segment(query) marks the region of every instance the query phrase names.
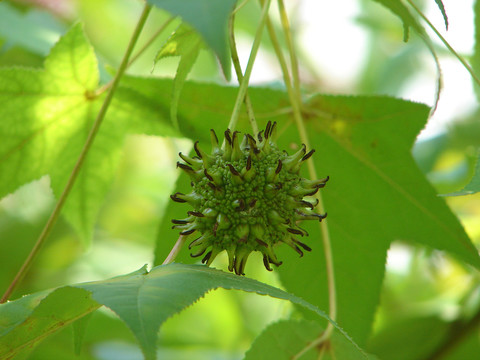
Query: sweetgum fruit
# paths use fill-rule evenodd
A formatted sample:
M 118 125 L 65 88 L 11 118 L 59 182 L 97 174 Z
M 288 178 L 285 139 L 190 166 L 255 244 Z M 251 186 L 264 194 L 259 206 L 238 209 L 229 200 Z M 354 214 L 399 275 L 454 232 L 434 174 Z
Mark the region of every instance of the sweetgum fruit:
M 305 145 L 291 156 L 285 151 L 279 150 L 274 140 L 276 129 L 276 123 L 268 122 L 265 130 L 260 132 L 255 138 L 247 133 L 240 142 L 240 132 L 225 131 L 225 150 L 221 149 L 215 132 L 211 130 L 212 151 L 209 155 L 198 146 L 198 141 L 193 145 L 197 156 L 191 157 L 179 154 L 185 163 L 177 162 L 177 167 L 186 172 L 191 179 L 192 190 L 189 194 L 176 193 L 170 199 L 180 203 L 188 203 L 194 209 L 187 212 L 188 218 L 173 220 L 174 228 L 181 230 L 180 235 L 201 234 L 189 244 L 189 249 L 193 249 L 192 257 L 204 256 L 202 262 L 210 265 L 217 255 L 223 251 L 227 251 L 229 262 L 228 270 L 244 276 L 245 264 L 252 251 L 262 252 L 265 269 L 272 271 L 270 264 L 278 266 L 283 263 L 277 259 L 274 250 L 280 243 L 286 243 L 303 257 L 303 250 L 311 251 L 310 247 L 296 238 L 309 235 L 299 224 L 302 220 L 323 220 L 327 214 L 319 214 L 314 211 L 317 202 L 305 200 L 304 196 L 311 196 L 324 187 L 329 178 L 318 180 L 309 180 L 300 176 L 300 168 L 305 161 L 313 155 L 314 149 L 307 153 Z

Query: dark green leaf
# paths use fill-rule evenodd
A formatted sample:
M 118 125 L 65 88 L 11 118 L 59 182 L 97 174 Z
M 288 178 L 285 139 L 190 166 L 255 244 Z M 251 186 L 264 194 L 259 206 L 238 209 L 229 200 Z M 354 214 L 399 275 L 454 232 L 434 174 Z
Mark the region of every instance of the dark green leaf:
M 320 335 L 323 329 L 318 323 L 304 320 L 285 320 L 271 325 L 257 338 L 245 355 L 245 360 L 289 360 Z M 341 335 L 334 331 L 329 342 L 324 347 L 311 349 L 300 358 L 303 360 L 330 359 L 355 360 L 374 359 L 374 357 L 361 351 L 350 343 Z
M 443 0 L 435 0 L 435 1 L 441 12 L 444 19 L 445 25 L 446 30 L 448 30 L 448 19 L 443 2 L 441 1 Z
M 480 263 L 477 251 L 470 241 L 459 222 L 442 199 L 438 198 L 434 190 L 416 166 L 410 153 L 415 137 L 424 126 L 428 117 L 428 108 L 424 105 L 383 97 L 339 97 L 317 96 L 310 101 L 309 132 L 313 146 L 319 151 L 314 158 L 321 176 L 330 175 L 331 179 L 322 193 L 328 215 L 328 224 L 332 245 L 338 303 L 338 322 L 362 345 L 367 338 L 380 293 L 387 248 L 393 240 L 413 241 L 429 247 L 448 251 L 464 261 L 478 267 Z M 323 308 L 328 306 L 325 263 L 320 233 L 318 226 L 304 224 L 310 230 L 312 253 L 297 262 L 290 256 L 279 269 L 282 281 L 288 290 Z
M 420 172 L 411 156 L 411 149 L 418 133 L 425 125 L 430 110 L 423 105 L 385 97 L 338 97 L 318 96 L 311 101 L 305 112 L 312 146 L 318 151 L 314 156 L 320 178 L 330 174 L 331 180 L 323 191 L 332 243 L 339 311 L 338 320 L 358 342 L 364 343 L 367 339 L 379 299 L 387 251 L 392 241 L 399 240 L 413 241 L 434 248 L 448 251 L 474 266 L 479 267 L 478 254 L 456 218 Z M 211 85 L 201 85 L 186 82 L 179 108 L 179 118 L 183 134 L 195 140 L 200 140 L 200 146 L 208 149 L 208 130 L 211 125 L 220 135 L 224 131 L 235 100 L 236 89 Z M 284 264 L 278 268 L 283 283 L 289 291 L 307 299 L 321 308 L 328 308 L 328 294 L 323 250 L 319 229 L 316 224 L 305 224 L 311 238 L 305 239 L 313 250 L 300 260 L 291 250 L 278 248 Z M 283 92 L 252 87 L 249 91 L 257 118 L 262 121 L 273 120 L 279 122 L 278 143 L 287 150 L 300 141 L 288 115 L 288 103 Z M 156 252 L 156 263 L 162 263 L 175 242 L 179 232 L 171 230 L 170 215 L 164 219 L 160 228 Z M 181 219 L 187 210 L 184 205 L 171 202 L 166 212 Z M 170 85 L 165 81 L 154 80 L 151 86 L 161 93 L 168 93 Z M 176 191 L 189 192 L 188 179 L 181 178 Z M 238 127 L 240 131 L 248 130 L 246 117 L 242 117 Z M 186 248 L 180 253 L 179 261 L 190 261 Z M 148 80 L 129 79 L 130 82 L 140 84 Z
M 126 323 L 138 340 L 147 360 L 155 359 L 157 334 L 160 326 L 167 318 L 189 306 L 210 290 L 220 287 L 227 289 L 236 289 L 287 300 L 306 308 L 323 318 L 328 319 L 327 315 L 316 307 L 301 299 L 284 291 L 248 278 L 238 276 L 202 266 L 178 264 L 171 264 L 154 268 L 149 274 L 144 267 L 133 273 L 103 281 L 74 285 L 57 289 L 53 292 L 29 296 L 0 306 L 0 314 L 7 315 L 0 329 L 0 357 L 11 356 L 21 351 L 24 347 L 33 345 L 62 327 L 88 314 L 98 308 L 100 304 L 109 307 Z M 334 323 L 337 330 L 355 347 L 361 352 L 348 335 Z
M 146 359 L 155 359 L 157 333 L 161 324 L 169 317 L 195 302 L 199 298 L 209 291 L 221 287 L 227 289 L 235 289 L 256 293 L 290 301 L 307 309 L 328 320 L 326 314 L 314 306 L 295 296 L 284 291 L 248 278 L 238 276 L 202 266 L 178 264 L 171 264 L 155 267 L 150 273 L 118 278 L 120 281 L 109 280 L 77 286 L 92 292 L 93 299 L 113 310 L 127 324 L 139 341 Z M 353 342 L 344 331 L 337 327 L 349 341 Z
M 237 0 L 184 0 L 180 1 L 176 0 L 148 0 L 149 3 L 167 11 L 174 15 L 179 16 L 199 32 L 205 41 L 213 50 L 218 56 L 227 80 L 230 78 L 230 64 L 227 37 L 227 26 L 229 17 Z

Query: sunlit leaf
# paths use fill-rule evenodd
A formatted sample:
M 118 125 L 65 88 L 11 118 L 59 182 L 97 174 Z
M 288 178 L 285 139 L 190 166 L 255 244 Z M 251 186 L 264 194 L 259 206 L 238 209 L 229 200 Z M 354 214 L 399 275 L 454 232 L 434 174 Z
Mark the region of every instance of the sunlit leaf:
M 236 0 L 184 0 L 180 1 L 176 0 L 148 0 L 149 3 L 167 11 L 174 15 L 179 16 L 199 32 L 205 41 L 210 46 L 217 55 L 219 59 L 226 77 L 230 78 L 230 71 L 229 51 L 227 39 L 227 28 L 228 20 Z
M 3 120 L 0 126 L 3 140 L 0 146 L 0 196 L 4 196 L 23 184 L 39 178 L 47 173 L 51 176 L 51 182 L 55 195 L 59 196 L 82 146 L 95 113 L 95 107 L 90 95 L 98 84 L 98 73 L 96 59 L 90 46 L 84 37 L 81 25 L 76 25 L 55 45 L 45 63 L 45 70 L 21 69 L 14 68 L 0 69 L 0 116 Z M 77 226 L 78 231 L 85 230 L 82 222 L 88 221 L 91 214 L 87 211 L 78 216 L 74 208 L 82 206 L 87 210 L 90 206 L 88 197 L 77 203 L 78 198 L 74 193 L 71 200 L 66 204 L 65 215 Z M 79 180 L 80 185 L 74 191 L 79 191 L 88 180 L 84 172 Z M 90 164 L 86 163 L 87 172 Z
M 3 140 L 0 144 L 0 197 L 7 195 L 22 185 L 49 174 L 54 194 L 59 197 L 86 141 L 88 133 L 99 110 L 103 97 L 94 95 L 98 84 L 97 61 L 93 50 L 85 37 L 81 25 L 77 24 L 54 46 L 46 60 L 44 69 L 10 68 L 0 69 L 0 133 Z M 121 153 L 125 135 L 130 132 L 154 133 L 160 135 L 174 134 L 168 120 L 168 110 L 160 108 L 157 103 L 150 103 L 134 89 L 122 88 L 118 91 L 67 201 L 62 213 L 84 239 L 90 239 L 98 212 L 110 187 Z

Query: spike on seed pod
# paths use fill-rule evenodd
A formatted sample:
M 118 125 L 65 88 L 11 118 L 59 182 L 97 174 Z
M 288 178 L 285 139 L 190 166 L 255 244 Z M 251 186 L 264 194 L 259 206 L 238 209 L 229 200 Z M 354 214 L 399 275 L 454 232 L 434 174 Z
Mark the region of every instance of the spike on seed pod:
M 266 124 L 265 135 L 265 139 L 268 139 L 270 131 L 272 125 L 271 121 L 268 121 L 267 126 Z
M 202 262 L 208 266 L 213 262 L 219 253 L 226 251 L 228 258 L 228 270 L 244 276 L 246 263 L 252 251 L 262 252 L 264 266 L 268 271 L 272 271 L 271 265 L 279 266 L 283 263 L 277 258 L 274 250 L 281 242 L 285 243 L 301 256 L 312 249 L 295 238 L 308 236 L 307 232 L 298 226 L 297 221 L 310 220 L 322 221 L 326 215 L 317 214 L 314 210 L 316 202 L 304 200 L 304 196 L 314 193 L 324 186 L 329 179 L 309 180 L 302 178 L 299 174 L 302 164 L 314 154 L 313 150 L 308 151 L 304 145 L 292 155 L 278 148 L 274 140 L 277 126 L 276 122 L 268 122 L 265 129 L 254 135 L 246 134 L 242 137 L 239 132 L 226 129 L 225 134 L 225 149 L 219 147 L 219 141 L 214 130 L 209 130 L 212 149 L 210 154 L 203 151 L 197 142 L 193 145 L 196 156 L 190 157 L 179 154 L 184 162 L 177 166 L 191 176 L 192 192 L 185 194 L 178 192 L 171 196 L 172 200 L 181 203 L 187 203 L 194 208 L 187 212 L 188 218 L 172 220 L 175 228 L 181 231 L 181 235 L 200 234 L 189 245 L 192 257 L 203 257 Z
M 264 131 L 265 130 L 261 130 L 257 135 L 258 141 L 261 142 L 263 141 L 262 135 Z
M 179 154 L 180 158 L 193 168 L 194 170 L 198 170 L 202 165 L 204 163 L 200 160 L 196 158 L 192 158 L 179 152 Z
M 305 161 L 309 159 L 313 154 L 316 151 L 313 149 L 311 150 L 307 153 L 307 154 L 302 157 L 301 161 Z
M 296 244 L 300 246 L 305 250 L 309 252 L 313 251 L 312 250 L 311 248 L 302 242 L 299 241 L 292 237 L 291 240 L 296 243 Z

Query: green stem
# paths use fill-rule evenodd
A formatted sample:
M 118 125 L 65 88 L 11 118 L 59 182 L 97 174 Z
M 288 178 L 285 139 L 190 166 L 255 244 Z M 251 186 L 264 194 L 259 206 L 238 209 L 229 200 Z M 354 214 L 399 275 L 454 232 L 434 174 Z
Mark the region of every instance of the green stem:
M 16 287 L 23 278 L 51 231 L 59 216 L 65 202 L 68 197 L 83 164 L 94 140 L 107 111 L 114 94 L 118 86 L 119 82 L 127 67 L 129 58 L 141 32 L 151 9 L 150 5 L 145 5 L 136 27 L 133 33 L 121 63 L 110 88 L 105 98 L 101 108 L 92 127 L 79 157 L 63 191 L 52 213 L 30 253 L 6 291 L 1 298 L 0 303 L 3 303 L 7 301 Z
M 440 33 L 432 23 L 428 19 L 418 7 L 414 4 L 412 0 L 406 0 L 418 14 L 428 25 L 434 32 L 437 36 L 454 56 L 457 58 L 469 73 L 476 83 L 480 86 L 480 80 L 466 60 L 459 54 L 458 54 L 448 42 Z
M 234 12 L 230 18 L 229 28 L 231 56 L 234 67 L 239 84 L 243 83 L 244 76 L 243 76 L 236 46 L 234 31 L 234 24 L 235 14 Z M 252 128 L 253 134 L 257 134 L 259 130 L 258 129 L 258 125 L 256 121 L 254 113 L 252 104 L 248 92 L 248 87 L 245 96 L 244 101 L 249 119 Z
M 283 0 L 277 0 L 282 25 L 290 57 L 292 75 L 293 85 L 298 104 L 302 104 L 300 88 L 300 83 L 298 62 L 291 32 L 291 29 Z
M 265 23 L 268 16 L 268 11 L 270 6 L 271 0 L 266 0 L 263 6 L 262 10 L 261 19 L 257 29 L 249 58 L 245 72 L 245 73 L 241 82 L 234 107 L 228 127 L 229 129 L 233 131 L 237 124 L 241 105 L 244 100 L 251 74 L 255 60 L 260 44 Z
M 163 265 L 169 264 L 173 262 L 183 246 L 188 236 L 180 235 L 170 252 L 162 264 Z
M 142 47 L 140 50 L 138 50 L 136 54 L 132 56 L 128 63 L 126 68 L 128 69 L 144 52 L 154 41 L 167 27 L 167 26 L 176 18 L 172 16 L 163 23 L 162 25 L 151 37 Z M 111 87 L 113 83 L 113 78 L 112 80 L 105 84 L 95 91 L 95 95 L 98 96 L 105 92 L 106 91 Z
M 174 16 L 170 16 L 161 26 L 145 43 L 136 53 L 132 56 L 127 65 L 127 68 L 131 66 L 145 51 L 167 27 L 175 18 Z
M 292 105 L 294 120 L 298 129 L 301 140 L 309 149 L 310 144 L 305 125 L 302 118 L 301 109 L 301 99 L 295 95 L 299 93 L 299 89 L 295 90 L 293 86 L 289 75 L 289 71 L 273 26 L 269 18 L 267 20 L 267 28 L 282 71 L 284 80 L 289 98 Z M 336 291 L 333 258 L 330 235 L 328 227 L 328 221 L 325 219 L 320 225 L 325 255 L 329 298 L 329 315 L 332 320 L 336 319 L 337 310 L 336 303 Z M 310 349 L 328 340 L 333 330 L 333 324 L 329 322 L 325 331 L 316 339 L 292 359 L 297 359 Z M 312 159 L 308 159 L 307 163 L 309 175 L 313 180 L 318 178 L 315 165 Z M 321 213 L 325 212 L 323 201 L 321 194 L 317 191 L 318 207 Z M 292 64 L 297 64 L 295 52 L 293 50 L 293 46 L 289 47 L 291 51 L 290 56 L 292 60 Z M 284 32 L 289 32 L 289 28 L 284 28 Z M 293 69 L 292 72 L 298 72 L 298 69 Z

